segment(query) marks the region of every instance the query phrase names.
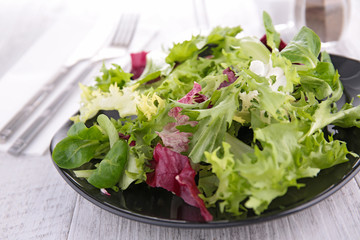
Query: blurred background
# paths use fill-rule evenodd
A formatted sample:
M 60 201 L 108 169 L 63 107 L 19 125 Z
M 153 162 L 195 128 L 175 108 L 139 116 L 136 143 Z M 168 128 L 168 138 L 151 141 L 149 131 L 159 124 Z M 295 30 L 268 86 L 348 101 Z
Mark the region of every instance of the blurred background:
M 1 35 L 0 44 L 0 77 L 13 65 L 43 36 L 62 23 L 67 26 L 57 30 L 59 38 L 59 44 L 63 43 L 61 47 L 65 50 L 69 48 L 75 48 L 98 21 L 104 21 L 107 25 L 115 24 L 118 17 L 124 12 L 135 12 L 141 14 L 141 24 L 150 29 L 161 29 L 161 33 L 155 41 L 151 42 L 153 46 L 157 47 L 173 38 L 193 32 L 196 33 L 201 28 L 205 30 L 211 26 L 222 25 L 242 25 L 248 31 L 253 31 L 260 21 L 255 17 L 249 20 L 244 13 L 255 11 L 252 1 L 231 1 L 223 0 L 220 4 L 216 1 L 209 1 L 199 0 L 170 1 L 162 0 L 147 1 L 137 0 L 128 1 L 116 0 L 95 1 L 89 0 L 55 0 L 51 1 L 39 0 L 0 0 L 0 31 Z M 61 41 L 62 35 L 72 39 L 67 42 Z M 197 12 L 208 16 L 196 17 Z

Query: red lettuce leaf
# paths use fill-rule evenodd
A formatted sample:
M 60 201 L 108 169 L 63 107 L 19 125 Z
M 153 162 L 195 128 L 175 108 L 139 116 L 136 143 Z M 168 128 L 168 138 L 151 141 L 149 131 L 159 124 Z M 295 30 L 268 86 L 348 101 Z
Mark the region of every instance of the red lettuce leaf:
M 172 192 L 183 199 L 187 203 L 192 206 L 199 208 L 202 216 L 205 221 L 211 221 L 213 218 L 205 206 L 204 202 L 199 196 L 200 193 L 196 185 L 195 180 L 196 173 L 191 166 L 188 157 L 180 154 L 158 144 L 155 148 L 153 154 L 154 160 L 150 162 L 154 171 L 147 174 L 147 184 L 152 187 L 160 187 Z
M 189 138 L 192 136 L 192 133 L 186 132 L 181 132 L 175 127 L 183 125 L 189 125 L 193 127 L 199 122 L 195 121 L 189 121 L 189 116 L 180 114 L 182 107 L 175 107 L 170 110 L 168 114 L 171 117 L 175 118 L 176 122 L 169 123 L 165 126 L 161 132 L 157 132 L 165 146 L 172 149 L 174 151 L 179 153 L 188 151 Z M 194 86 L 192 90 L 179 100 L 177 101 L 186 104 L 194 104 L 192 103 L 197 102 L 206 101 L 207 97 L 199 93 L 202 89 L 200 84 L 194 82 Z
M 133 75 L 132 79 L 136 79 L 140 77 L 144 70 L 146 65 L 146 58 L 147 52 L 143 51 L 142 52 L 134 53 L 132 53 L 130 54 L 131 58 L 131 62 L 132 66 L 131 67 L 131 71 L 130 71 Z
M 225 69 L 224 68 L 223 74 L 227 75 L 228 81 L 225 81 L 220 84 L 218 88 L 219 89 L 224 88 L 222 87 L 226 87 L 230 85 L 234 82 L 235 82 L 238 77 L 236 77 L 234 72 L 229 67 Z
M 189 117 L 185 115 L 181 115 L 182 120 L 173 123 L 169 123 L 165 126 L 161 132 L 157 132 L 157 133 L 162 140 L 163 144 L 168 147 L 172 149 L 174 151 L 179 153 L 184 152 L 186 152 L 188 149 L 189 138 L 192 136 L 192 133 L 186 132 L 181 132 L 175 127 L 188 124 L 193 127 L 198 123 L 195 121 L 188 121 Z
M 207 99 L 207 97 L 205 95 L 197 93 L 197 94 L 194 95 L 193 99 L 196 103 L 200 103 L 206 101 Z
M 130 135 L 125 135 L 121 133 L 119 133 L 119 137 L 122 139 L 126 140 L 128 142 L 129 138 L 130 138 Z M 129 145 L 131 147 L 136 145 L 136 142 L 134 141 L 130 141 L 132 142 L 128 143 Z
M 194 82 L 193 88 L 185 96 L 179 100 L 178 101 L 178 102 L 188 104 L 193 104 L 195 100 L 194 98 L 197 94 L 198 97 L 200 91 L 202 90 L 201 85 L 196 82 Z M 205 95 L 204 97 L 206 98 Z
M 272 50 L 267 44 L 267 39 L 266 34 L 259 40 L 270 50 L 268 51 L 272 51 Z M 280 51 L 286 47 L 286 43 L 281 39 L 280 38 L 280 43 L 278 47 L 279 51 Z

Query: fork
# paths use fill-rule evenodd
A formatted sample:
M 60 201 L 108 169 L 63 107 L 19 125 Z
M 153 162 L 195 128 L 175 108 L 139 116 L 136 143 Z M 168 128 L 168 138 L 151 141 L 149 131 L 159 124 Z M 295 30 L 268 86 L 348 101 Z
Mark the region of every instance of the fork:
M 71 68 L 79 63 L 86 61 L 87 65 L 85 69 L 72 80 L 59 95 L 39 116 L 15 142 L 10 148 L 8 152 L 14 155 L 20 155 L 22 152 L 30 142 L 40 131 L 46 124 L 48 121 L 62 105 L 63 102 L 69 97 L 73 90 L 75 90 L 78 83 L 85 79 L 91 69 L 97 64 L 102 61 L 108 60 L 120 57 L 125 55 L 131 43 L 134 36 L 138 21 L 138 16 L 136 15 L 128 16 L 124 14 L 121 18 L 109 45 L 102 49 L 95 55 L 88 59 L 80 59 L 76 64 L 69 67 Z M 53 82 L 50 82 L 49 86 L 53 86 Z
M 129 47 L 135 33 L 139 17 L 135 14 L 123 14 L 120 18 L 112 37 L 107 46 L 97 51 L 94 56 L 85 58 L 81 57 L 71 62 L 67 65 L 64 65 L 52 79 L 43 86 L 5 126 L 0 131 L 0 143 L 5 143 L 29 117 L 47 98 L 53 90 L 57 88 L 64 79 L 78 66 L 86 62 L 89 66 L 79 75 L 78 79 L 84 78 L 85 71 L 89 71 L 90 67 L 101 61 L 112 59 L 125 55 L 126 51 Z M 71 83 L 71 85 L 75 85 L 75 83 Z

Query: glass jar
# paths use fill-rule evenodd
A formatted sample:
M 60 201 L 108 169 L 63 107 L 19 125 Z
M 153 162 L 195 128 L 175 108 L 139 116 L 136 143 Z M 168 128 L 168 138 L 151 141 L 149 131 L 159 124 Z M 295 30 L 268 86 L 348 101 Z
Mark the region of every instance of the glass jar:
M 350 16 L 350 0 L 296 0 L 295 7 L 295 24 L 298 29 L 305 25 L 313 30 L 320 38 L 324 46 L 334 44 L 340 40 L 346 30 Z

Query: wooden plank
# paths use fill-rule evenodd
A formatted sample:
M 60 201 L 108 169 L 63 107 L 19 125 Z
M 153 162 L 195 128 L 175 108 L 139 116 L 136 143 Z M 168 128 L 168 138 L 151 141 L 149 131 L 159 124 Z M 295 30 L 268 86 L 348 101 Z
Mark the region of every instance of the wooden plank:
M 289 216 L 289 223 L 292 230 L 294 239 L 355 239 L 360 237 L 360 229 L 357 227 L 360 222 L 360 192 L 356 182 L 352 180 L 344 187 L 332 196 L 312 207 L 299 213 Z
M 20 158 L 16 158 L 0 153 L 0 173 L 1 179 L 0 210 L 0 239 L 44 239 L 55 238 L 62 239 L 66 238 L 72 217 L 75 204 L 76 196 L 75 192 L 69 187 L 56 171 L 49 157 Z
M 324 238 L 327 239 L 340 239 L 343 237 L 349 239 L 355 236 L 360 236 L 360 230 L 356 227 L 360 221 L 360 193 L 356 182 L 353 180 L 339 191 L 329 198 L 310 208 L 290 216 L 267 222 L 248 226 L 213 229 L 182 229 L 162 227 L 141 223 L 119 217 L 100 209 L 81 197 L 78 199 L 74 214 L 74 218 L 70 228 L 69 239 L 78 239 L 82 238 L 101 239 L 104 237 L 111 239 L 142 239 L 146 238 L 153 239 L 232 239 L 241 236 L 241 239 L 316 239 Z
M 75 209 L 74 210 L 74 216 L 70 226 L 69 227 L 69 239 L 119 239 L 117 234 L 119 226 L 119 217 L 104 210 L 94 205 L 82 197 L 78 196 Z

